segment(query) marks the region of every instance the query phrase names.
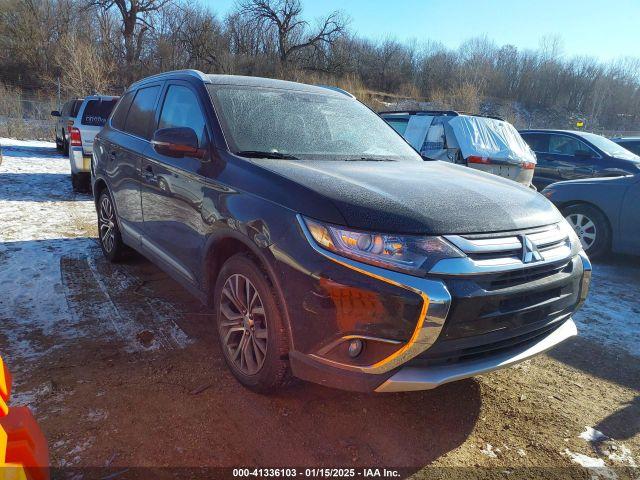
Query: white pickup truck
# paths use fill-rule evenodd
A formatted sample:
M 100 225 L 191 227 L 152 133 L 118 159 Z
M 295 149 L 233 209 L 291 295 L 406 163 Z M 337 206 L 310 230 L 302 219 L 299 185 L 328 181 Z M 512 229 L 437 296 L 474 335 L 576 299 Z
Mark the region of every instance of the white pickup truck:
M 76 116 L 69 121 L 67 136 L 69 140 L 69 156 L 71 171 L 72 184 L 74 191 L 87 191 L 90 187 L 90 176 L 91 158 L 93 150 L 93 142 L 96 135 L 103 127 L 117 102 L 119 97 L 98 95 L 93 95 L 85 97 Z

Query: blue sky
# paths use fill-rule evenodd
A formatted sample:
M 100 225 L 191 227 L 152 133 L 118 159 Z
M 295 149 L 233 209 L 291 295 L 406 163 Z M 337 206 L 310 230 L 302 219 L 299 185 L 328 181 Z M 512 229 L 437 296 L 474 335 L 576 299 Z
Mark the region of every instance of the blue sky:
M 471 37 L 485 35 L 499 44 L 513 44 L 520 48 L 537 48 L 540 38 L 546 36 L 559 36 L 562 40 L 564 55 L 590 55 L 606 60 L 624 56 L 640 56 L 640 0 L 423 0 L 302 0 L 305 18 L 314 19 L 333 10 L 341 10 L 351 17 L 351 30 L 370 38 L 381 38 L 388 36 L 401 40 L 415 39 L 419 41 L 437 40 L 452 48 Z M 236 0 L 199 0 L 218 13 L 224 14 L 234 6 Z

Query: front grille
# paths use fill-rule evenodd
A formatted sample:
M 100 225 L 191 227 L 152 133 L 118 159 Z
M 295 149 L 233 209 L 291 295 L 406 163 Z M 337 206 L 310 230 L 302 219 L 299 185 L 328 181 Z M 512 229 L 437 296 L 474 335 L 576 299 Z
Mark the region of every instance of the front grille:
M 567 234 L 558 224 L 536 229 L 498 234 L 451 236 L 446 237 L 466 254 L 471 264 L 469 271 L 461 273 L 452 272 L 442 275 L 452 296 L 452 304 L 445 324 L 436 342 L 418 357 L 422 361 L 443 361 L 508 348 L 544 334 L 561 323 L 572 314 L 579 300 L 580 280 L 582 276 L 582 265 L 578 257 L 571 258 L 571 245 Z M 538 258 L 530 263 L 524 262 L 526 253 L 532 250 L 539 252 Z
M 452 271 L 453 274 L 471 274 L 475 271 L 483 273 L 490 273 L 496 271 L 513 271 L 522 268 L 535 268 L 537 262 L 548 263 L 555 263 L 564 260 L 566 264 L 571 252 L 570 240 L 566 231 L 558 223 L 554 225 L 519 231 L 493 234 L 449 235 L 444 237 L 467 255 L 464 261 L 466 270 L 458 272 Z M 439 272 L 436 267 L 435 273 L 449 273 Z
M 544 278 L 549 277 L 561 272 L 571 273 L 572 264 L 569 262 L 564 262 L 543 265 L 538 267 L 534 266 L 525 269 L 521 269 L 493 275 L 489 274 L 484 276 L 478 281 L 486 290 L 491 291 L 524 284 L 536 281 Z

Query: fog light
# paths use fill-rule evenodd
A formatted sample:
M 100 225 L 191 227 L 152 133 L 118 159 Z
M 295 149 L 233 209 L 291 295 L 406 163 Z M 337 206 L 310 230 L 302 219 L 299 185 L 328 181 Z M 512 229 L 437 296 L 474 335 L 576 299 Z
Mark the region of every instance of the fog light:
M 355 358 L 356 357 L 362 352 L 363 346 L 363 342 L 359 339 L 354 339 L 349 342 L 348 349 L 348 353 L 351 358 Z

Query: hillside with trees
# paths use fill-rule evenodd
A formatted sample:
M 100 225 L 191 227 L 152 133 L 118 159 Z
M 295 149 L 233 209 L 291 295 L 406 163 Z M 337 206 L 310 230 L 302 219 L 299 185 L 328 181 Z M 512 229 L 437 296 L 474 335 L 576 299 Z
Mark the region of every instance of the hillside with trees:
M 400 42 L 390 37 L 379 39 L 363 38 L 352 33 L 349 18 L 339 11 L 326 12 L 322 18 L 307 18 L 300 0 L 240 0 L 233 11 L 223 17 L 197 3 L 184 0 L 0 0 L 0 117 L 39 116 L 58 99 L 95 92 L 118 94 L 134 80 L 157 72 L 193 67 L 204 72 L 275 77 L 311 83 L 335 84 L 347 89 L 377 110 L 423 102 L 430 106 L 497 113 L 520 126 L 571 127 L 576 119 L 584 120 L 591 130 L 622 131 L 640 130 L 640 59 L 628 58 L 605 63 L 593 57 L 565 57 L 559 38 L 544 38 L 537 50 L 521 50 L 512 45 L 498 45 L 487 38 L 470 38 L 457 49 L 447 48 L 426 34 L 413 42 Z

